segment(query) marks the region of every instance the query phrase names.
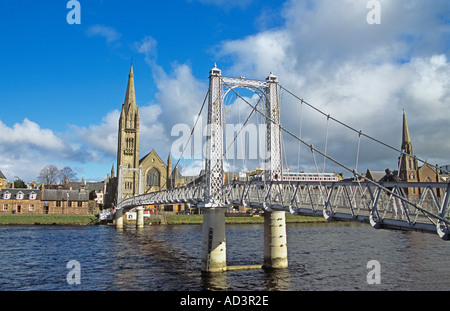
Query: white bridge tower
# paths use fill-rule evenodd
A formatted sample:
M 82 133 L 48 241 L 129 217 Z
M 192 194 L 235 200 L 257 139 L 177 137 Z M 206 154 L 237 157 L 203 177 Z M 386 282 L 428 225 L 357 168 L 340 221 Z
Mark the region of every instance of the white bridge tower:
M 278 84 L 277 77 L 271 73 L 265 81 L 226 77 L 221 77 L 221 70 L 215 65 L 209 74 L 209 91 L 205 173 L 205 188 L 203 210 L 204 214 L 203 223 L 202 254 L 202 272 L 220 272 L 226 270 L 225 209 L 226 205 L 223 194 L 224 173 L 223 168 L 223 137 L 222 104 L 224 98 L 228 91 L 241 87 L 260 92 L 265 98 L 266 124 L 266 169 L 264 179 L 269 182 L 282 179 L 282 167 L 280 121 L 280 115 L 278 99 Z M 265 211 L 264 233 L 264 265 L 268 268 L 287 268 L 287 258 L 285 216 L 283 211 L 273 211 L 269 209 Z

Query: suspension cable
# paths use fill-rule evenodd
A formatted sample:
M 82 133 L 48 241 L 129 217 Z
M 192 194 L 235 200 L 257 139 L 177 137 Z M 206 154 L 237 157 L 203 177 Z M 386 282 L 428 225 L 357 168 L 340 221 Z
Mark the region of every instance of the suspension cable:
M 328 139 L 329 125 L 329 121 L 330 115 L 327 115 L 327 119 L 326 132 L 325 147 L 324 152 L 326 155 L 327 151 Z M 322 170 L 323 174 L 325 172 L 326 162 L 326 158 L 324 158 L 323 163 L 323 172 Z
M 302 132 L 303 114 L 303 103 L 301 103 L 300 110 L 300 116 L 299 133 L 299 137 L 302 137 Z M 297 164 L 298 172 L 300 172 L 300 156 L 301 148 L 301 144 L 299 141 L 298 146 L 298 155 Z
M 356 159 L 355 167 L 355 171 L 359 170 L 358 169 L 359 158 L 360 152 L 360 147 L 362 131 L 360 131 L 358 135 L 358 143 Z
M 250 119 L 252 115 L 256 110 L 257 107 L 261 101 L 261 99 L 264 97 L 262 96 L 261 95 L 258 101 L 255 106 L 256 107 L 250 106 L 253 108 L 249 115 L 244 122 L 239 130 L 236 134 L 233 139 L 230 143 L 226 149 L 223 154 L 223 156 L 224 158 L 229 149 L 234 143 L 239 135 Z M 231 91 L 235 92 L 240 98 L 243 98 L 238 93 L 233 90 Z M 223 82 L 228 86 L 224 81 L 221 82 Z
M 325 157 L 334 163 L 340 166 L 344 169 L 350 172 L 357 178 L 365 178 L 363 175 L 352 169 L 335 159 L 322 152 L 316 148 L 311 144 L 309 144 L 288 130 L 284 128 L 281 124 L 278 124 L 271 118 L 264 113 L 260 111 L 254 106 L 250 104 L 247 100 L 239 95 L 232 89 L 232 91 L 257 112 L 263 116 L 268 120 L 279 127 L 283 131 L 292 137 L 310 148 L 311 150 L 316 152 Z M 402 197 L 376 182 L 369 179 L 364 179 L 369 183 L 389 193 L 419 210 L 423 213 L 430 215 L 438 219 L 447 224 L 450 224 L 450 221 L 440 216 L 428 211 L 422 207 L 406 198 Z M 366 135 L 361 132 L 361 134 L 369 138 L 371 137 Z M 390 148 L 396 150 L 394 148 L 382 143 Z M 336 120 L 336 121 L 340 123 L 342 122 Z M 317 110 L 314 106 L 313 108 Z M 342 123 L 343 125 L 348 126 Z
M 361 132 L 341 121 L 335 118 L 315 107 L 311 104 L 302 99 L 296 95 L 279 84 L 280 88 L 284 90 L 302 103 L 307 105 L 314 110 L 330 119 L 343 126 L 357 133 L 361 133 L 361 135 L 382 145 L 397 152 L 399 152 L 404 155 L 409 156 L 425 164 L 430 164 L 414 155 L 411 155 L 404 151 L 389 145 L 373 137 L 368 135 Z
M 200 118 L 209 94 L 209 88 L 205 96 L 203 103 L 197 116 L 196 120 L 192 129 L 189 137 L 183 149 L 181 154 L 176 163 L 173 169 L 163 185 L 163 186 L 159 188 L 161 189 L 168 185 L 167 184 L 168 180 L 172 178 L 178 166 L 180 161 L 183 157 L 183 156 L 192 137 L 195 129 Z M 145 193 L 149 193 L 149 189 L 148 188 L 145 192 Z M 195 178 L 194 181 L 195 183 Z

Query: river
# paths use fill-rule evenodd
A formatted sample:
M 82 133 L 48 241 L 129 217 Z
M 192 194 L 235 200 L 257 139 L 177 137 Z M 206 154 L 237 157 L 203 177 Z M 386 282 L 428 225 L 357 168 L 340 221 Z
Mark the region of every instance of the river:
M 436 235 L 408 232 L 376 230 L 365 224 L 353 223 L 329 223 L 325 224 L 287 224 L 287 231 L 289 268 L 280 270 L 268 271 L 262 269 L 246 270 L 207 275 L 201 274 L 201 225 L 191 225 L 147 226 L 139 231 L 132 227 L 119 230 L 112 226 L 0 226 L 0 291 L 7 291 L 182 291 L 215 290 L 256 291 L 343 290 L 348 291 L 371 290 L 450 290 L 450 242 L 443 241 Z M 248 225 L 227 225 L 227 265 L 263 264 L 263 225 Z M 367 276 L 377 272 L 379 284 L 369 284 Z M 69 284 L 67 277 L 69 273 L 80 276 L 75 284 Z M 66 264 L 73 260 L 79 263 L 79 270 Z M 375 272 L 375 266 L 367 266 L 368 261 L 376 260 L 379 264 Z

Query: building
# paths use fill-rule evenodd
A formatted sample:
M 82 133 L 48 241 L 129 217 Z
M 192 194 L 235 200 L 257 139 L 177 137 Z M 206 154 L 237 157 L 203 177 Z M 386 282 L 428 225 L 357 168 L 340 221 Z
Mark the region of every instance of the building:
M 43 203 L 42 210 L 42 214 L 60 215 L 64 214 L 77 215 L 82 215 L 93 214 L 93 210 L 89 210 L 89 192 L 84 189 L 77 190 L 61 189 L 43 189 L 41 192 L 41 200 Z
M 43 203 L 41 200 L 41 191 L 38 189 L 18 189 L 4 188 L 0 190 L 0 214 L 42 214 L 43 208 Z
M 402 181 L 413 182 L 440 182 L 445 181 L 441 178 L 439 167 L 434 167 L 426 163 L 421 166 L 418 165 L 418 161 L 413 151 L 413 147 L 407 123 L 405 112 L 403 111 L 402 137 L 401 148 L 403 153 L 399 158 L 399 176 Z M 411 187 L 404 190 L 410 195 L 420 195 L 421 190 L 420 188 Z
M 0 190 L 6 186 L 6 182 L 7 182 L 6 178 L 2 172 L 0 170 Z
M 386 174 L 385 171 L 373 171 L 369 169 L 368 168 L 366 172 L 364 175 L 365 179 L 371 180 L 377 182 L 381 180 Z
M 102 207 L 103 205 L 104 191 L 104 181 L 98 182 L 87 182 L 83 177 L 81 181 L 81 182 L 68 182 L 69 190 L 86 190 L 89 194 L 89 200 L 95 202 L 97 208 L 98 207 Z
M 139 110 L 136 103 L 134 82 L 133 65 L 131 64 L 127 87 L 124 104 L 123 103 L 119 120 L 118 133 L 117 166 L 118 169 L 122 168 L 122 179 L 121 190 L 122 198 L 124 199 L 135 196 L 139 194 L 139 150 L 140 128 L 140 123 Z
M 112 166 L 111 174 L 107 176 L 104 185 L 104 207 L 110 208 L 117 204 L 117 202 L 140 194 L 140 190 L 145 193 L 169 189 L 185 185 L 184 179 L 178 170 L 172 170 L 172 161 L 170 153 L 165 163 L 154 149 L 148 153 L 143 157 L 139 159 L 140 129 L 140 124 L 139 109 L 136 102 L 134 83 L 133 65 L 131 64 L 124 104 L 122 105 L 121 114 L 119 119 L 118 136 L 117 163 L 117 172 Z M 177 211 L 185 205 L 167 205 L 163 209 Z M 140 173 L 142 178 L 139 182 Z
M 0 214 L 22 214 L 37 215 L 41 214 L 58 215 L 90 215 L 95 213 L 95 209 L 89 205 L 89 193 L 86 189 L 79 190 L 57 189 L 46 189 L 43 185 L 41 189 L 23 189 L 3 188 L 0 192 Z
M 405 111 L 403 111 L 402 135 L 401 148 L 402 154 L 398 160 L 398 170 L 394 170 L 394 174 L 398 174 L 400 180 L 410 182 L 445 182 L 445 174 L 442 174 L 442 166 L 440 169 L 438 166 L 434 167 L 426 163 L 419 167 L 419 162 L 413 151 L 413 146 L 406 118 Z M 369 168 L 364 176 L 367 179 L 377 182 L 381 180 L 385 175 L 385 171 L 371 171 Z M 417 187 L 404 188 L 405 193 L 412 196 L 421 194 L 422 189 Z M 438 192 L 437 195 L 441 195 Z
M 419 182 L 418 169 L 418 162 L 414 155 L 413 148 L 410 136 L 406 118 L 405 111 L 403 111 L 402 137 L 401 150 L 403 153 L 399 158 L 399 177 L 401 181 L 415 182 Z M 405 190 L 407 194 L 413 194 L 417 193 L 418 189 L 416 188 L 409 188 Z

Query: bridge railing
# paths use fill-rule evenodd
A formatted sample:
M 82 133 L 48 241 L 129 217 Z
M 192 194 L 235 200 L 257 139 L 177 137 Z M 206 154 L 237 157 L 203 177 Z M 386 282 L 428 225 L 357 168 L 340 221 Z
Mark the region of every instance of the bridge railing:
M 442 238 L 447 239 L 449 230 L 449 198 L 450 183 L 385 183 L 381 185 L 373 182 L 354 182 L 350 181 L 330 182 L 313 181 L 309 182 L 288 182 L 284 181 L 266 182 L 258 181 L 256 182 L 237 182 L 224 186 L 225 199 L 231 204 L 242 204 L 250 207 L 268 210 L 284 210 L 296 215 L 307 215 L 322 216 L 329 220 L 356 220 L 370 223 L 373 227 L 378 228 L 413 230 L 438 233 Z
M 246 182 L 237 181 L 223 186 L 224 205 L 239 205 L 266 210 L 283 210 L 298 215 L 322 216 L 329 220 L 355 220 L 369 223 L 375 228 L 411 230 L 437 233 L 444 239 L 449 239 L 450 225 L 449 207 L 450 199 L 450 183 L 418 183 L 394 182 L 379 184 L 373 182 L 341 181 L 337 182 L 303 181 L 296 182 L 280 181 L 265 182 L 261 181 L 254 181 Z M 138 206 L 182 203 L 199 204 L 203 203 L 204 195 L 204 185 L 196 185 L 171 189 L 142 195 L 127 199 L 118 204 L 117 208 L 131 209 Z
M 182 187 L 145 194 L 123 200 L 117 205 L 116 209 L 131 209 L 139 206 L 152 205 L 164 204 L 177 203 L 185 203 L 198 204 L 203 202 L 204 193 L 204 189 L 203 185 L 197 185 L 193 186 L 188 186 Z

